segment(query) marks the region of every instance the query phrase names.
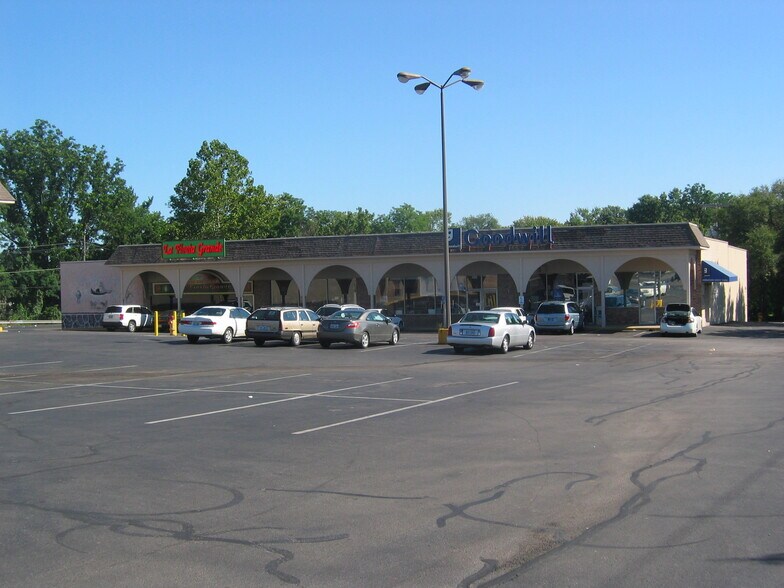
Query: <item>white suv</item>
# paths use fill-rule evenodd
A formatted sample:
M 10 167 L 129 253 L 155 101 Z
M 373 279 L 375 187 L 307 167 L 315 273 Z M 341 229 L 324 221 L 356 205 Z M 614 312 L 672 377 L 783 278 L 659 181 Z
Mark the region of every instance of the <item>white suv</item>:
M 101 325 L 109 331 L 113 331 L 118 328 L 123 328 L 130 332 L 153 326 L 153 314 L 149 308 L 137 305 L 115 305 L 113 306 L 108 306 L 102 317 Z

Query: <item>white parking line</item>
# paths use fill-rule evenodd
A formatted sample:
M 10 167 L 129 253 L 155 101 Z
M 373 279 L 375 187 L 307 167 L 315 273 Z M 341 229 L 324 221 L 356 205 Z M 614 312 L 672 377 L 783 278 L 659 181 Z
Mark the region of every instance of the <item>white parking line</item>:
M 93 369 L 81 370 L 82 374 L 83 373 L 112 370 L 127 369 L 139 367 L 136 365 L 128 365 L 126 366 L 117 366 L 98 368 Z
M 375 386 L 404 381 L 412 379 L 411 377 L 404 378 L 354 386 L 316 393 L 300 395 L 281 399 L 224 409 L 170 418 L 151 421 L 144 423 L 149 425 L 207 416 L 252 408 L 286 402 L 294 400 L 299 400 L 322 396 L 338 392 Z
M 433 344 L 430 342 L 418 342 L 416 343 L 399 343 L 394 346 L 389 345 L 387 346 L 380 345 L 361 350 L 360 352 L 363 353 L 371 351 L 382 350 L 384 349 L 397 348 L 416 345 L 426 345 Z
M 525 352 L 519 355 L 511 356 L 514 358 L 524 357 L 535 354 L 553 350 L 575 346 L 582 345 L 586 343 L 584 341 L 574 343 L 561 345 L 553 347 L 547 347 Z
M 208 387 L 182 389 L 166 392 L 106 400 L 65 405 L 61 405 L 21 411 L 9 412 L 8 415 L 16 415 L 80 407 L 122 402 L 184 393 L 189 392 L 210 391 L 221 387 L 260 383 L 307 376 L 311 374 L 299 374 L 297 375 L 288 376 L 230 384 L 224 384 Z M 100 387 L 103 385 L 97 384 L 96 387 Z
M 362 421 L 383 416 L 434 404 L 473 394 L 517 384 L 517 381 L 499 385 L 471 391 L 434 400 L 422 402 L 416 405 L 404 407 L 353 419 L 291 433 L 295 435 L 305 434 Z
M 606 355 L 598 357 L 597 359 L 603 359 L 618 355 L 629 352 L 644 348 L 653 344 L 649 343 L 647 344 L 636 347 L 624 350 Z
M 17 367 L 33 366 L 38 365 L 47 365 L 52 364 L 63 363 L 63 361 L 60 360 L 56 361 L 43 362 L 33 363 L 17 364 L 0 366 L 0 369 L 3 369 Z

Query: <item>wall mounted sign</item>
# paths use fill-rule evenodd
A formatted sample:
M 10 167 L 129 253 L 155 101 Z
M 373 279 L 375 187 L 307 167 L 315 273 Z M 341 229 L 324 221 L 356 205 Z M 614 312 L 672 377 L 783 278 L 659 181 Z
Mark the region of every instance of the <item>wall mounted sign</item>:
M 466 248 L 473 250 L 483 248 L 488 250 L 492 247 L 518 245 L 528 248 L 547 247 L 554 243 L 552 226 L 541 226 L 528 229 L 517 229 L 513 227 L 502 230 L 489 230 L 450 228 L 448 232 L 449 240 L 449 247 L 462 250 Z
M 225 240 L 221 239 L 216 239 L 212 240 L 171 241 L 162 243 L 162 255 L 163 259 L 188 259 L 211 258 L 220 258 L 225 257 L 226 253 Z

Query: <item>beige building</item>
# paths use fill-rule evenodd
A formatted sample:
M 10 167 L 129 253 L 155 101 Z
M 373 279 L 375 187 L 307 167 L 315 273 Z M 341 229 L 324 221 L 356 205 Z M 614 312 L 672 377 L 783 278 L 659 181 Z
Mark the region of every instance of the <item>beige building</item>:
M 218 240 L 120 246 L 106 262 L 64 263 L 61 267 L 63 325 L 66 329 L 97 326 L 103 308 L 110 304 L 142 304 L 159 311 L 191 311 L 208 304 L 240 304 L 250 308 L 283 304 L 316 307 L 329 302 L 348 303 L 381 308 L 388 314 L 402 317 L 409 330 L 434 330 L 441 325 L 444 312 L 443 264 L 444 242 L 443 233 L 418 233 L 225 241 Z M 656 324 L 667 302 L 686 302 L 695 307 L 708 322 L 721 323 L 747 320 L 746 252 L 715 239 L 707 238 L 691 223 L 518 228 L 495 230 L 451 229 L 449 302 L 454 321 L 468 310 L 517 305 L 533 312 L 541 301 L 552 299 L 576 300 L 582 308 L 589 327 Z

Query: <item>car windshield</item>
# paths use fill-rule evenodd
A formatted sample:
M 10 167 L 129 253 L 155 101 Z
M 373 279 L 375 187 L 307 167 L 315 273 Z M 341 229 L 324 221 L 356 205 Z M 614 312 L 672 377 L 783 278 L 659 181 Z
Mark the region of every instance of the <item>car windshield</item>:
M 495 312 L 475 311 L 466 314 L 459 322 L 466 323 L 470 322 L 491 323 L 497 323 L 499 319 L 499 313 Z
M 364 312 L 363 310 L 341 310 L 329 316 L 330 319 L 347 319 L 354 320 L 359 319 Z
M 227 310 L 222 308 L 208 307 L 204 308 L 200 309 L 193 314 L 196 316 L 211 316 L 215 317 L 222 316 Z
M 121 313 L 122 311 L 122 307 L 120 306 L 111 306 L 107 307 L 105 312 L 110 313 Z
M 278 320 L 280 316 L 280 311 L 277 309 L 258 309 L 248 318 L 256 320 Z
M 565 312 L 563 304 L 542 304 L 537 311 L 537 313 L 542 314 L 562 314 Z

